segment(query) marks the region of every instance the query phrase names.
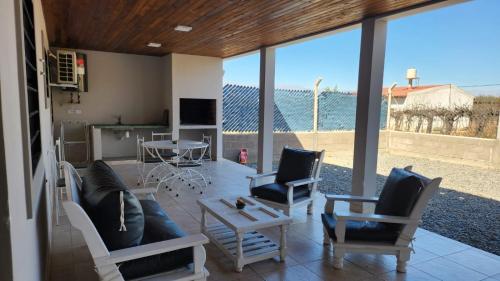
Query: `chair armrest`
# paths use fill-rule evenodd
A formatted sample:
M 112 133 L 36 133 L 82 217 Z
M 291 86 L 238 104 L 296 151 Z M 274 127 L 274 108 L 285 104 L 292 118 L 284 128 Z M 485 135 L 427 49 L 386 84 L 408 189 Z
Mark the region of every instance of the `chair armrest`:
M 146 257 L 182 249 L 203 245 L 209 242 L 208 238 L 202 234 L 193 235 L 152 243 L 134 247 L 127 248 L 110 252 L 110 256 L 98 258 L 95 260 L 96 266 L 100 266 L 114 264 Z
M 326 194 L 325 197 L 328 201 L 337 201 L 356 202 L 364 202 L 377 203 L 379 198 L 377 197 L 365 197 L 361 196 L 345 195 L 332 195 Z
M 155 193 L 157 192 L 157 188 L 129 188 L 129 191 L 134 194 L 146 194 Z
M 284 183 L 289 187 L 293 187 L 292 188 L 296 186 L 300 186 L 308 184 L 322 181 L 322 178 L 305 178 L 307 179 L 302 179 L 289 182 Z
M 274 176 L 277 174 L 277 171 L 275 171 L 271 172 L 265 173 L 253 175 L 249 175 L 245 178 L 253 180 L 265 177 Z
M 354 221 L 367 221 L 380 222 L 391 223 L 404 224 L 408 224 L 419 221 L 416 219 L 410 219 L 409 217 L 393 216 L 373 214 L 356 213 L 350 212 L 335 212 L 333 215 L 336 220 L 341 221 L 349 220 Z

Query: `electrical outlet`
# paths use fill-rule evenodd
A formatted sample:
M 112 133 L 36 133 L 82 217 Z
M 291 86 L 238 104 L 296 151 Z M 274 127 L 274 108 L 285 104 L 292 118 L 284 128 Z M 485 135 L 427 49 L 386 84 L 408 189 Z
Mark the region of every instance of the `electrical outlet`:
M 82 110 L 80 109 L 76 109 L 75 112 L 77 114 L 82 114 Z
M 68 111 L 68 114 L 75 114 L 75 111 L 77 110 L 73 109 L 68 109 L 67 113 Z

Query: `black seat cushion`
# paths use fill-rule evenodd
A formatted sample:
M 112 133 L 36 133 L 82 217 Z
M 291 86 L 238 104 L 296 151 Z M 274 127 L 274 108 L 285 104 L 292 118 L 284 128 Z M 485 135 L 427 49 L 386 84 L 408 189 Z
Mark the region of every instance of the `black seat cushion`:
M 422 180 L 417 174 L 398 168 L 393 168 L 386 181 L 383 188 L 378 201 L 375 207 L 375 214 L 397 216 L 401 216 L 405 217 L 409 216 L 424 186 Z M 395 224 L 388 224 L 388 226 L 399 230 L 403 225 Z
M 180 249 L 175 251 L 125 262 L 119 265 L 119 269 L 125 279 L 133 279 L 156 274 L 176 269 L 193 263 L 193 251 L 191 247 L 184 249 Z M 145 216 L 145 229 L 143 238 L 141 245 L 182 237 L 186 235 L 168 216 L 158 204 L 157 202 L 150 200 L 141 200 L 140 202 L 143 208 Z
M 301 179 L 310 178 L 311 176 L 316 157 L 316 152 L 292 148 L 283 148 L 277 173 L 276 178 L 276 182 L 283 184 L 292 181 Z
M 380 242 L 386 242 L 391 244 L 395 243 L 399 235 L 398 231 L 388 227 L 385 223 L 371 222 L 346 221 L 345 241 L 357 241 Z M 335 233 L 336 221 L 332 214 L 322 214 L 322 220 L 323 224 L 329 235 L 333 240 L 337 240 Z
M 260 186 L 251 188 L 251 195 L 257 197 L 275 202 L 282 203 L 287 203 L 288 201 L 287 195 L 288 191 L 288 187 L 283 184 L 277 183 L 271 183 Z M 294 187 L 293 193 L 294 191 L 293 199 L 296 200 L 304 197 L 308 197 L 310 195 L 310 191 L 307 185 Z
M 100 235 L 107 248 L 111 251 L 140 245 L 143 238 L 144 226 L 144 217 L 142 208 L 139 201 L 127 188 L 121 179 L 107 164 L 102 161 L 94 161 L 88 168 L 86 176 L 83 178 L 82 195 L 83 200 L 82 205 L 89 216 Z M 123 192 L 124 212 L 124 221 L 127 231 L 119 231 L 121 223 L 120 222 L 121 209 L 120 204 L 120 192 Z

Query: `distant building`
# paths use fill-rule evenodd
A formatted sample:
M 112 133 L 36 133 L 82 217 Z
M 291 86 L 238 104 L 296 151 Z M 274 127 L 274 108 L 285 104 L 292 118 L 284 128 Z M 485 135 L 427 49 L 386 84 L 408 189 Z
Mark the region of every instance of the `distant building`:
M 396 87 L 392 90 L 391 109 L 409 109 L 418 106 L 423 106 L 431 108 L 446 108 L 450 109 L 458 107 L 463 107 L 472 108 L 474 101 L 474 96 L 473 96 L 455 85 L 451 84 L 447 84 L 445 85 L 433 85 Z M 384 88 L 383 93 L 384 97 L 388 97 L 388 88 Z

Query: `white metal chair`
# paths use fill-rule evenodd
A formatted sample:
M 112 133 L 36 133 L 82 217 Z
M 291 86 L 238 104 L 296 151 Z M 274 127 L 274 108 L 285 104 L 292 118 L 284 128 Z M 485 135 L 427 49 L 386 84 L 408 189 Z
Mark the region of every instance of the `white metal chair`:
M 212 136 L 203 134 L 202 136 L 202 140 L 201 141 L 208 144 L 207 150 L 203 151 L 203 154 L 201 158 L 203 160 L 212 160 Z
M 326 195 L 325 212 L 322 216 L 324 228 L 324 245 L 332 244 L 334 249 L 334 267 L 340 270 L 343 266 L 343 257 L 346 252 L 355 252 L 397 255 L 397 272 L 406 272 L 406 264 L 410 257 L 414 235 L 419 223 L 426 205 L 438 189 L 441 178 L 430 179 L 411 171 L 411 166 L 401 169 L 393 169 L 387 180 L 380 197 L 368 197 L 344 195 Z M 334 201 L 359 202 L 376 204 L 375 214 L 343 212 L 334 212 Z
M 193 262 L 191 266 L 182 268 L 157 275 L 141 278 L 138 280 L 144 280 L 152 278 L 157 278 L 161 280 L 184 281 L 205 281 L 209 274 L 204 266 L 206 259 L 206 253 L 203 245 L 210 241 L 202 234 L 197 234 L 143 245 L 112 251 L 110 252 L 107 248 L 90 218 L 80 205 L 78 197 L 73 195 L 77 188 L 81 189 L 81 178 L 71 164 L 64 162 L 64 169 L 68 199 L 62 203 L 71 225 L 81 231 L 91 254 L 95 265 L 96 271 L 99 276 L 100 280 L 113 281 L 125 281 L 117 264 L 127 261 L 134 260 L 186 248 L 193 248 Z M 137 193 L 132 188 L 130 192 Z
M 307 205 L 307 213 L 312 214 L 314 206 L 314 201 L 318 182 L 322 181 L 319 177 L 325 150 L 318 152 L 289 148 L 285 146 L 282 153 L 278 170 L 273 172 L 249 176 L 246 177 L 250 179 L 250 194 L 257 200 L 273 208 L 283 210 L 285 214 L 289 216 L 295 208 Z

